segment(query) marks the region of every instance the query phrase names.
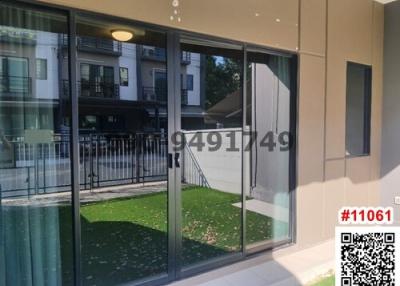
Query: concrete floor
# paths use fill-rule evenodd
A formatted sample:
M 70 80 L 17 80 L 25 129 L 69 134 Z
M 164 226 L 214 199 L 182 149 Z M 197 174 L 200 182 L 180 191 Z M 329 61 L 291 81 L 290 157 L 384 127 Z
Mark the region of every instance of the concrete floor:
M 288 223 L 289 221 L 289 210 L 286 208 L 276 205 L 263 201 L 255 199 L 251 199 L 246 201 L 246 210 L 254 212 L 266 216 L 273 218 L 273 219 Z M 240 208 L 242 207 L 242 203 L 236 203 L 232 205 Z
M 161 182 L 132 184 L 128 185 L 99 188 L 91 190 L 80 191 L 80 202 L 83 203 L 102 201 L 119 198 L 130 197 L 159 192 L 167 190 L 167 182 L 163 181 Z M 2 204 L 5 205 L 20 205 L 18 206 L 28 205 L 53 206 L 71 203 L 71 192 L 54 193 L 36 195 L 14 198 L 8 198 L 2 199 Z
M 299 250 L 296 245 L 290 247 L 272 252 L 265 253 L 254 258 L 193 277 L 173 283 L 170 286 L 289 286 L 306 285 L 320 276 L 324 275 L 334 270 L 334 241 L 331 240 L 307 249 Z

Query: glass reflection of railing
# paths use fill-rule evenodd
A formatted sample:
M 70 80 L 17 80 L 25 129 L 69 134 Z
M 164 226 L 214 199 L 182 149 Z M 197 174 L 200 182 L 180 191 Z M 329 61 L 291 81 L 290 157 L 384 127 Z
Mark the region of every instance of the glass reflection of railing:
M 109 39 L 99 38 L 87 36 L 78 37 L 77 45 L 77 49 L 80 50 L 90 52 L 94 52 L 112 55 L 118 56 L 122 56 L 122 43 L 120 42 Z M 68 43 L 68 35 L 62 35 L 61 42 L 62 40 L 62 45 L 66 46 Z
M 142 50 L 142 58 L 147 59 L 161 61 L 166 61 L 166 50 L 161 48 L 156 48 L 150 47 L 152 48 L 147 47 L 143 47 Z
M 123 133 L 119 134 L 107 133 L 80 134 L 79 145 L 79 165 L 81 189 L 89 189 L 106 186 L 113 186 L 143 182 L 152 182 L 165 181 L 167 174 L 167 134 L 162 132 L 141 133 Z M 70 142 L 67 130 L 64 134 L 56 134 L 52 142 L 37 144 L 29 144 L 25 142 L 23 136 L 17 137 L 6 136 L 8 141 L 12 146 L 9 150 L 13 160 L 13 164 L 0 165 L 0 198 L 5 198 L 64 192 L 71 190 L 71 165 Z
M 166 103 L 167 101 L 167 90 L 166 88 L 148 87 L 143 87 L 142 90 L 142 97 L 144 101 L 152 101 L 160 103 Z
M 0 42 L 11 43 L 15 43 L 25 45 L 35 45 L 37 40 L 36 41 L 37 36 L 35 32 L 29 31 L 22 29 L 17 29 L 19 28 L 1 26 L 0 29 Z
M 30 95 L 32 91 L 32 79 L 29 77 L 8 76 L 4 76 L 0 75 L 0 94 L 3 95 Z
M 120 95 L 120 86 L 117 84 L 109 83 L 105 83 L 99 82 L 101 83 L 86 82 L 78 81 L 77 84 L 78 96 L 84 97 L 105 98 L 118 99 Z M 69 97 L 69 81 L 64 79 L 63 84 L 63 97 Z
M 146 87 L 142 87 L 142 97 L 143 101 L 154 102 L 164 104 L 168 103 L 167 102 L 167 90 L 168 89 L 164 88 Z M 188 93 L 187 89 L 182 89 L 181 92 L 181 104 L 183 105 L 187 105 L 188 103 Z
M 143 47 L 142 52 L 142 58 L 147 59 L 159 61 L 166 61 L 166 50 L 162 48 L 152 47 Z M 191 54 L 192 53 L 183 51 L 181 54 L 181 58 L 182 64 L 190 64 L 191 62 Z

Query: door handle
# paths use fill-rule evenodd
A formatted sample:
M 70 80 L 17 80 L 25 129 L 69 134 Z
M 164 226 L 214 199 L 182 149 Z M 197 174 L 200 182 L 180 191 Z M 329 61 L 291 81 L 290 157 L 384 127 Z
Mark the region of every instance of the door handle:
M 173 155 L 174 154 L 170 153 L 168 155 L 168 168 L 171 169 L 173 168 Z
M 175 167 L 178 168 L 180 168 L 180 153 L 175 153 L 174 159 L 175 163 Z

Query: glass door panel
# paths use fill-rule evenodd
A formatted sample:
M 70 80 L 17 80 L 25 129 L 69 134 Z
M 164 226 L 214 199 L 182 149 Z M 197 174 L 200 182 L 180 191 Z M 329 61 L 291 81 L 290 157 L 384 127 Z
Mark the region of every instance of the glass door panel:
M 168 179 L 167 158 L 168 150 L 167 129 L 168 125 L 166 101 L 154 95 L 159 91 L 167 94 L 167 81 L 158 82 L 153 78 L 155 70 L 167 70 L 166 58 L 157 57 L 147 50 L 156 48 L 165 54 L 166 46 L 166 38 L 165 34 L 139 27 L 97 20 L 82 16 L 77 18 L 77 78 L 82 80 L 77 86 L 79 96 L 80 176 L 81 187 L 80 200 L 82 243 L 82 285 L 113 285 L 128 284 L 135 281 L 167 275 L 168 269 Z M 113 30 L 131 31 L 133 38 L 125 42 L 119 42 L 110 35 Z M 119 75 L 120 68 L 125 68 L 127 77 L 122 84 Z
M 247 124 L 252 133 L 256 135 L 251 150 L 250 158 L 251 162 L 250 167 L 251 171 L 250 188 L 246 188 L 246 244 L 248 249 L 255 249 L 265 246 L 290 240 L 290 188 L 291 160 L 294 135 L 292 131 L 293 125 L 291 111 L 293 107 L 292 84 L 294 79 L 292 72 L 292 61 L 290 57 L 254 52 L 248 52 L 247 79 L 247 99 L 248 103 Z
M 67 15 L 0 3 L 0 9 L 0 141 L 0 285 L 13 285 L 17 286 L 34 285 L 73 285 L 73 261 L 71 189 L 71 158 L 70 115 L 71 105 L 69 93 L 63 94 L 58 76 L 62 68 L 68 69 L 68 46 L 59 46 L 58 38 L 65 38 L 68 43 L 67 33 L 68 28 Z M 39 80 L 36 75 L 36 59 L 39 57 L 54 64 L 53 69 L 48 69 L 47 80 Z M 66 61 L 62 67 L 57 61 L 58 56 Z M 67 84 L 69 83 L 68 73 L 64 78 Z
M 224 258 L 242 251 L 242 145 L 242 79 L 243 51 L 210 45 L 198 44 L 194 41 L 183 39 L 181 43 L 181 52 L 187 56 L 179 62 L 182 79 L 191 76 L 192 80 L 190 91 L 187 84 L 182 84 L 181 97 L 181 129 L 179 135 L 185 139 L 180 143 L 181 155 L 181 193 L 182 209 L 180 210 L 182 218 L 181 233 L 182 239 L 181 264 L 183 268 L 209 262 L 213 260 Z

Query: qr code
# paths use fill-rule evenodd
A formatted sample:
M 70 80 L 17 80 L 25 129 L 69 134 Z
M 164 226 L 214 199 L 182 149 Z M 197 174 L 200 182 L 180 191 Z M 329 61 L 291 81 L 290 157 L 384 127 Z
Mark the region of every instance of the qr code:
M 337 286 L 365 286 L 369 285 L 384 286 L 393 286 L 400 285 L 397 277 L 396 268 L 398 265 L 398 255 L 396 247 L 399 239 L 399 231 L 388 231 L 389 229 L 378 230 L 369 228 L 359 231 L 357 227 L 352 231 L 343 227 L 339 234 L 337 232 L 337 242 L 336 246 L 337 256 L 336 283 Z

